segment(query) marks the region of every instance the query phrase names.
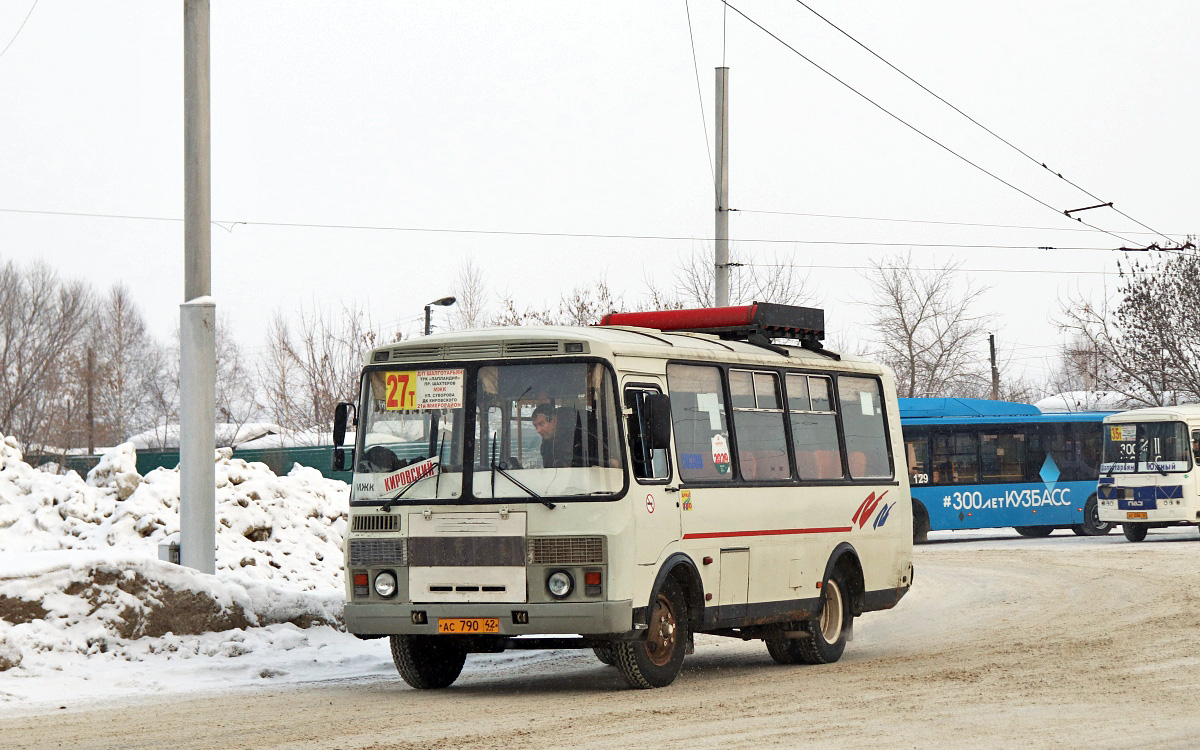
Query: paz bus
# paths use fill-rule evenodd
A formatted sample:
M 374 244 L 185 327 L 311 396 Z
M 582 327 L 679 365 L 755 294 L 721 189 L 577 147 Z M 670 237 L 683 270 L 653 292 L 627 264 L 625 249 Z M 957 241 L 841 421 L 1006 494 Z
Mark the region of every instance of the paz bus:
M 1144 541 L 1149 529 L 1177 525 L 1200 525 L 1200 500 L 1195 473 L 1196 454 L 1200 451 L 1200 405 L 1143 408 L 1109 416 L 1104 421 L 1103 440 L 1103 459 L 1099 481 L 1100 517 L 1104 521 L 1121 524 L 1126 538 L 1133 542 Z
M 917 398 L 898 399 L 913 499 L 914 541 L 925 542 L 930 531 L 1012 527 L 1024 537 L 1046 537 L 1057 529 L 1070 529 L 1078 535 L 1105 535 L 1113 526 L 1100 518 L 1096 493 L 1101 447 L 1101 422 L 1109 412 L 1043 413 L 1034 405 L 981 399 Z
M 444 333 L 375 348 L 367 354 L 358 402 L 337 407 L 334 465 L 354 468 L 345 549 L 347 630 L 362 638 L 388 637 L 399 676 L 416 689 L 443 688 L 457 680 L 467 655 L 521 648 L 590 648 L 633 688 L 662 687 L 674 681 L 697 632 L 761 641 L 780 664 L 838 661 L 860 614 L 894 607 L 912 584 L 910 503 L 892 374 L 880 365 L 822 349 L 823 311 L 759 303 L 752 306 L 609 315 L 595 327 L 517 327 Z M 353 445 L 343 448 L 348 421 L 357 424 Z

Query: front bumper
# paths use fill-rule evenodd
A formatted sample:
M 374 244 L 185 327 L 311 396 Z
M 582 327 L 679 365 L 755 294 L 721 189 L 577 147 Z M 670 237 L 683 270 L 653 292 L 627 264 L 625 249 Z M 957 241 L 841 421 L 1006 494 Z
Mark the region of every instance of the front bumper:
M 559 634 L 594 635 L 627 633 L 633 629 L 632 618 L 633 607 L 630 600 L 593 602 L 509 603 L 441 603 L 421 604 L 392 602 L 346 603 L 344 613 L 347 631 L 356 635 L 436 634 L 438 618 L 498 618 L 500 634 L 509 636 Z M 425 612 L 425 624 L 413 624 L 413 612 Z M 527 622 L 517 625 L 515 612 L 527 613 Z

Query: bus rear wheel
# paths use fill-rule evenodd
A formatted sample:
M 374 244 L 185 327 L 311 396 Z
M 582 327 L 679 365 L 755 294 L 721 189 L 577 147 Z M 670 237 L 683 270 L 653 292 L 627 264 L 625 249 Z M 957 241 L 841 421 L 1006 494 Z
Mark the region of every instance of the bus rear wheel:
M 616 666 L 616 657 L 614 651 L 613 646 L 608 644 L 593 647 L 594 654 L 600 662 L 608 666 Z
M 1124 535 L 1129 542 L 1142 542 L 1146 538 L 1148 531 L 1148 527 L 1144 524 L 1131 524 L 1127 523 L 1122 525 Z
M 393 659 L 401 678 L 414 689 L 441 689 L 449 686 L 459 677 L 465 663 L 466 649 L 459 644 L 454 636 L 418 635 L 394 635 L 389 638 Z
M 782 664 L 826 664 L 838 661 L 844 652 L 852 619 L 849 609 L 848 589 L 840 572 L 835 571 L 822 584 L 822 607 L 820 615 L 808 623 L 809 637 L 794 639 L 781 637 L 766 640 L 768 652 L 775 661 Z
M 1020 536 L 1031 538 L 1041 538 L 1048 537 L 1053 532 L 1054 528 L 1050 526 L 1017 526 L 1013 528 Z
M 664 687 L 671 684 L 681 671 L 688 642 L 688 617 L 685 599 L 677 583 L 668 577 L 653 601 L 646 638 L 642 640 L 614 642 L 611 647 L 617 669 L 630 687 L 641 689 Z

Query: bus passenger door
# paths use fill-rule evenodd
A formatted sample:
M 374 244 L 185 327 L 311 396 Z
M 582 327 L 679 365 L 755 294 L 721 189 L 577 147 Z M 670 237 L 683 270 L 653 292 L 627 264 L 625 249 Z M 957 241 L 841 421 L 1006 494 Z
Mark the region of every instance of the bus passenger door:
M 626 423 L 633 480 L 630 491 L 635 522 L 636 563 L 643 565 L 657 563 L 666 547 L 680 539 L 680 523 L 679 492 L 668 492 L 667 487 L 672 477 L 669 448 L 652 446 L 650 431 L 651 409 L 647 396 L 663 393 L 661 381 L 657 378 L 639 376 L 625 383 L 623 403 L 627 417 Z

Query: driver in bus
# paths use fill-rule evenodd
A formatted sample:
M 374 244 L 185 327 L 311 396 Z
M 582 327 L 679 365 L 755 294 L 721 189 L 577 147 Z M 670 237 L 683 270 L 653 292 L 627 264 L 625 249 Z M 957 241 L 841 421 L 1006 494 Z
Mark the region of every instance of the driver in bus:
M 583 450 L 580 430 L 576 429 L 576 411 L 568 407 L 556 408 L 548 404 L 541 404 L 535 408 L 532 414 L 531 422 L 541 439 L 540 450 L 544 468 L 564 468 L 583 466 Z

